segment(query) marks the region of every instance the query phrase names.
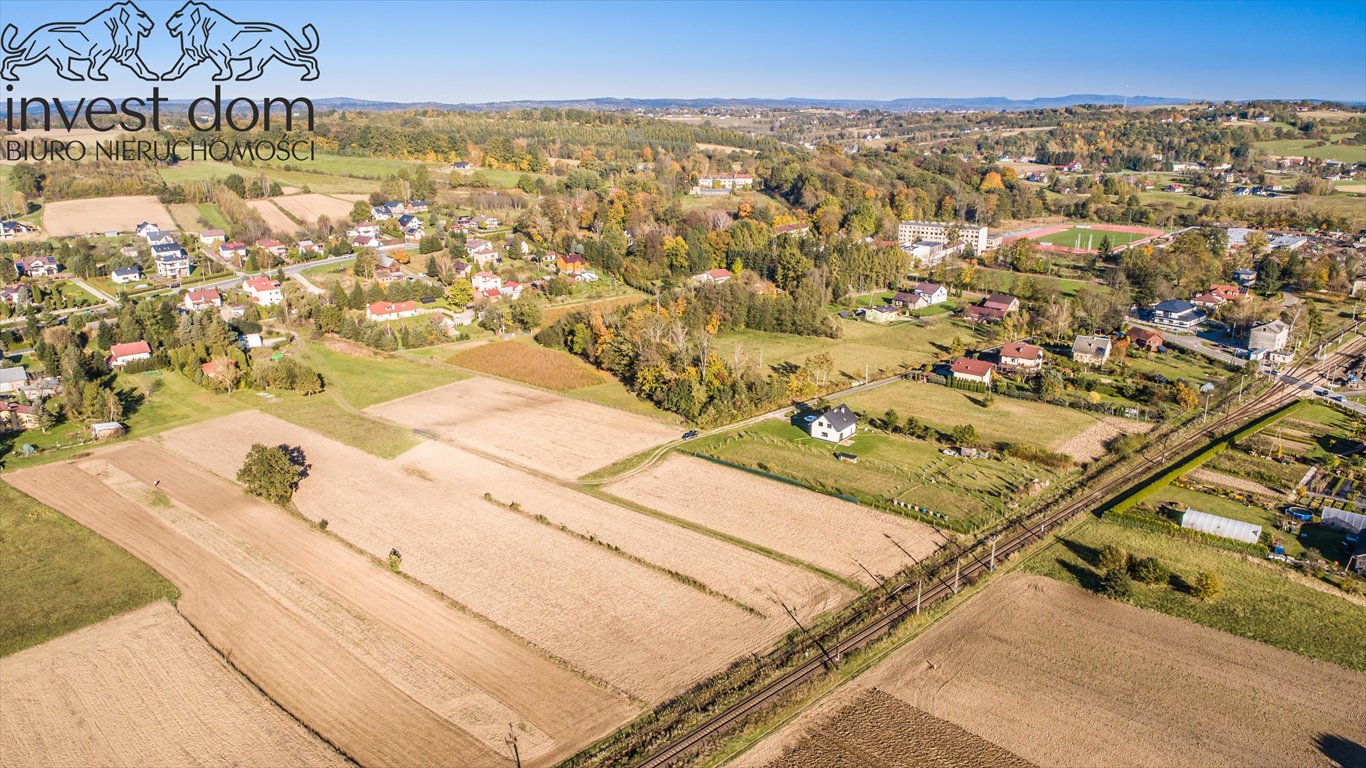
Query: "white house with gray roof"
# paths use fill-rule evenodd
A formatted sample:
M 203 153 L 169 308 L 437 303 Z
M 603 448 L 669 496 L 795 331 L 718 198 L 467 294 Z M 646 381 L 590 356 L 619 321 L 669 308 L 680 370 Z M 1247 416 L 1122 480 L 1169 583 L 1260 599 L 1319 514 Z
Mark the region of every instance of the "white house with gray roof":
M 815 438 L 837 443 L 849 438 L 855 434 L 857 425 L 857 417 L 846 405 L 842 404 L 811 419 L 808 423 L 808 433 Z

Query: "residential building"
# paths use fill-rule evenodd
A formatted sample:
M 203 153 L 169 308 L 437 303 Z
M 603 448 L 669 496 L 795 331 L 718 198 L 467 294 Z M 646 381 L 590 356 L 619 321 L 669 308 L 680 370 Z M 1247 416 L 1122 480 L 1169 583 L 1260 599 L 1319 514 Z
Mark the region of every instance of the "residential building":
M 248 247 L 245 243 L 239 242 L 220 244 L 218 251 L 220 258 L 226 261 L 240 260 L 246 258 L 248 254 Z
M 901 245 L 901 249 L 913 259 L 913 263 L 920 269 L 931 269 L 941 264 L 951 251 L 945 244 L 931 241 L 918 241 L 913 243 Z
M 167 245 L 176 243 L 176 233 L 159 230 L 148 230 L 142 235 L 150 246 Z
M 745 173 L 722 173 L 699 177 L 698 184 L 700 188 L 739 190 L 753 187 L 755 180 L 751 174 Z
M 20 222 L 14 221 L 4 221 L 0 223 L 0 240 L 7 240 L 12 239 L 20 235 L 35 232 L 36 228 L 30 225 Z
M 256 246 L 276 258 L 282 259 L 286 257 L 288 253 L 288 246 L 278 241 L 271 239 L 257 240 Z
M 206 288 L 208 289 L 186 291 L 183 302 L 185 308 L 192 311 L 213 307 L 220 307 L 222 303 L 221 296 L 216 288 Z
M 1127 333 L 1131 349 L 1152 352 L 1161 351 L 1164 345 L 1164 339 L 1161 333 L 1155 330 L 1148 329 L 1135 326 L 1130 328 Z
M 990 386 L 995 365 L 986 361 L 964 357 L 960 357 L 951 365 L 950 370 L 953 381 L 979 383 Z
M 925 296 L 913 291 L 898 291 L 893 296 L 891 300 L 891 305 L 896 308 L 906 311 L 913 311 L 926 308 L 931 305 Z
M 888 324 L 898 319 L 900 315 L 898 308 L 894 306 L 882 306 L 878 307 L 873 307 L 857 310 L 856 312 L 861 314 L 864 320 L 877 324 Z
M 1011 342 L 1001 347 L 998 356 L 1001 369 L 1029 374 L 1041 371 L 1044 363 L 1044 352 L 1040 347 L 1022 342 Z
M 380 242 L 378 238 L 367 235 L 358 235 L 352 239 L 351 244 L 354 249 L 373 248 L 379 248 Z
M 1239 269 L 1233 271 L 1233 280 L 1240 286 L 1244 288 L 1249 288 L 1253 286 L 1257 280 L 1258 274 L 1256 270 L 1250 269 Z
M 731 271 L 723 268 L 709 270 L 693 276 L 692 280 L 697 283 L 718 285 L 726 282 L 734 276 Z
M 367 307 L 366 316 L 368 320 L 377 321 L 386 321 L 416 316 L 418 312 L 416 303 L 412 301 L 397 302 L 380 301 L 371 304 Z
M 17 392 L 28 383 L 28 375 L 24 366 L 16 366 L 14 367 L 0 368 L 0 393 L 10 393 Z
M 1152 310 L 1152 323 L 1177 328 L 1188 329 L 1198 326 L 1206 320 L 1206 315 L 1196 305 L 1191 302 L 1180 300 L 1168 300 L 1155 305 Z
M 407 210 L 412 213 L 427 213 L 429 210 L 429 205 L 426 201 L 418 200 L 412 200 L 407 205 Z
M 1308 242 L 1308 237 L 1300 235 L 1292 235 L 1288 234 L 1277 237 L 1270 242 L 1269 246 L 1271 250 L 1283 249 L 1292 250 L 1297 250 L 1305 246 Z
M 120 285 L 138 282 L 142 279 L 142 273 L 139 267 L 136 266 L 112 270 L 109 277 L 113 283 Z
M 0 300 L 9 306 L 17 308 L 25 306 L 29 304 L 31 300 L 31 290 L 28 285 L 20 283 L 4 286 L 0 286 Z
M 562 254 L 557 256 L 556 265 L 557 270 L 561 273 L 573 274 L 584 271 L 588 269 L 588 264 L 586 260 L 582 255 L 570 253 L 571 254 Z
M 173 245 L 169 246 L 153 246 L 157 271 L 158 276 L 174 279 L 185 277 L 191 273 L 191 266 L 189 256 L 178 246 Z M 157 249 L 167 249 L 163 252 L 156 253 Z
M 108 363 L 113 367 L 121 367 L 132 362 L 150 359 L 152 355 L 150 345 L 146 340 L 141 341 L 111 345 Z
M 1216 309 L 1220 306 L 1226 303 L 1226 299 L 1218 295 L 1211 293 L 1205 293 L 1194 296 L 1190 302 L 1206 312 L 1210 312 Z
M 279 283 L 265 276 L 246 279 L 242 284 L 243 289 L 253 301 L 263 306 L 272 306 L 283 302 L 283 295 Z
M 1280 351 L 1285 347 L 1289 339 L 1290 327 L 1281 320 L 1274 320 L 1269 322 L 1255 326 L 1249 330 L 1248 348 L 1269 351 Z
M 1086 365 L 1099 367 L 1106 364 L 1110 355 L 1112 346 L 1110 338 L 1103 336 L 1077 336 L 1072 347 L 1072 357 L 1075 362 Z
M 501 289 L 502 285 L 502 278 L 490 272 L 482 271 L 471 277 L 471 285 L 476 292 L 484 292 Z
M 367 236 L 373 238 L 379 238 L 381 229 L 378 225 L 371 221 L 365 221 L 357 224 L 353 231 L 354 235 Z
M 963 315 L 964 319 L 971 322 L 986 323 L 998 323 L 1003 322 L 1006 312 L 999 309 L 978 305 L 973 305 L 966 308 Z
M 791 223 L 774 227 L 774 234 L 777 235 L 791 234 L 797 236 L 802 236 L 808 233 L 810 229 L 809 224 L 797 223 Z
M 17 273 L 31 277 L 52 277 L 60 273 L 60 265 L 54 256 L 21 257 L 15 257 L 14 261 Z
M 137 237 L 146 238 L 148 234 L 159 230 L 159 226 L 155 223 L 145 221 L 138 224 L 135 228 L 134 232 Z
M 314 242 L 314 241 L 305 239 L 300 241 L 295 245 L 301 254 L 314 254 L 321 255 L 325 253 L 325 249 L 323 244 Z
M 922 282 L 916 285 L 913 290 L 913 292 L 923 297 L 929 305 L 933 305 L 945 302 L 948 298 L 948 293 L 946 288 L 940 284 Z
M 1247 298 L 1248 294 L 1246 289 L 1238 285 L 1226 284 L 1212 284 L 1208 293 L 1219 297 L 1227 301 L 1238 301 Z
M 808 417 L 808 432 L 813 437 L 831 442 L 838 443 L 853 436 L 856 432 L 858 417 L 843 403 L 836 407 L 814 417 Z
M 202 244 L 208 246 L 217 243 L 222 243 L 226 241 L 226 234 L 223 230 L 217 229 L 210 229 L 199 232 L 199 239 Z
M 474 263 L 482 267 L 497 260 L 497 253 L 492 242 L 488 240 L 479 238 L 467 238 L 466 247 L 468 258 Z
M 912 221 L 901 221 L 898 226 L 898 242 L 904 246 L 921 241 L 947 244 L 950 240 L 951 229 L 957 232 L 957 244 L 971 248 L 977 253 L 982 253 L 988 250 L 988 228 L 983 226 L 952 222 Z

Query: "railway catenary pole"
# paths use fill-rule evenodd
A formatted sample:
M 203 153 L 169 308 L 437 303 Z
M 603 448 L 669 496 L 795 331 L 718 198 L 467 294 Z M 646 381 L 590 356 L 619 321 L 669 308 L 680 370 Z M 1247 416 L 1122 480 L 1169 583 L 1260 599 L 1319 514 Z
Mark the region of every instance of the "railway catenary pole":
M 802 633 L 806 637 L 817 645 L 821 652 L 823 657 L 823 662 L 827 670 L 833 670 L 835 663 L 833 658 L 829 652 L 821 642 L 819 638 L 811 634 L 798 619 L 795 614 L 783 601 L 779 600 L 780 605 Z

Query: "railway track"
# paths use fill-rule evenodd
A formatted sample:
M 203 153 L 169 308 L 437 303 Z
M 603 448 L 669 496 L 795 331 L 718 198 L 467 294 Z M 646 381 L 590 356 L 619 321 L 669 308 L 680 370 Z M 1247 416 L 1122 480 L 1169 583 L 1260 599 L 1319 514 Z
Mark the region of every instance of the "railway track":
M 1140 479 L 1135 481 L 1133 471 L 1122 472 L 1053 509 L 1046 509 L 1020 518 L 978 539 L 971 547 L 959 550 L 953 584 L 944 576 L 919 591 L 914 605 L 901 597 L 912 585 L 905 582 L 889 593 L 896 598 L 889 611 L 826 648 L 824 652 L 779 677 L 636 764 L 637 768 L 663 768 L 690 753 L 693 749 L 837 663 L 840 658 L 883 636 L 904 618 L 957 593 L 960 581 L 994 569 L 995 557 L 1004 559 L 1045 538 L 1049 530 L 1147 480 L 1151 473 L 1167 465 L 1170 458 L 1183 456 L 1259 415 L 1270 412 L 1298 398 L 1301 391 L 1277 379 L 1268 391 L 1225 413 L 1172 446 L 1165 447 L 1157 457 L 1144 456 L 1138 466 Z M 1366 337 L 1356 339 L 1314 364 L 1302 363 L 1287 373 L 1297 377 L 1327 370 L 1339 356 L 1366 352 Z M 983 549 L 993 544 L 992 554 L 985 559 Z

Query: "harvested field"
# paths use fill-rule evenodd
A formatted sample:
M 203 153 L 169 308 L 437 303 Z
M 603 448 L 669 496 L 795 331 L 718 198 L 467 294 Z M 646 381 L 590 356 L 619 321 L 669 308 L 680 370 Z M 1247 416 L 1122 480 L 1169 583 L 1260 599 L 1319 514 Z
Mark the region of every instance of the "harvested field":
M 79 464 L 52 464 L 11 475 L 12 481 L 91 527 L 163 572 L 182 592 L 180 610 L 208 640 L 282 706 L 363 765 L 504 765 L 500 736 L 510 709 L 534 752 L 545 736 L 554 741 L 551 750 L 529 755 L 537 765 L 555 762 L 611 729 L 636 711 L 619 696 L 590 684 L 479 619 L 456 610 L 425 589 L 396 576 L 298 518 L 242 494 L 235 486 L 146 443 L 128 443 L 98 453 Z M 455 690 L 456 697 L 433 706 L 430 696 Z M 421 679 L 435 667 L 442 671 L 436 680 Z M 396 646 L 386 638 L 396 635 L 406 642 Z
M 298 229 L 299 225 L 292 221 L 282 210 L 269 200 L 248 201 L 247 205 L 261 214 L 268 227 L 273 231 L 285 233 L 292 233 Z
M 815 725 L 779 758 L 768 763 L 766 768 L 805 768 L 816 765 L 846 768 L 956 768 L 969 765 L 975 768 L 1032 768 L 1033 764 L 951 723 L 932 716 L 880 690 L 872 689 L 862 692 L 849 703 Z
M 141 222 L 149 221 L 168 228 L 173 227 L 175 223 L 169 211 L 155 196 L 123 196 L 63 201 L 50 203 L 43 208 L 43 228 L 49 236 L 54 237 L 101 233 L 109 231 L 130 232 Z
M 482 345 L 463 351 L 447 360 L 450 364 L 554 390 L 567 390 L 604 383 L 608 377 L 584 361 L 566 352 L 515 341 L 501 341 Z
M 911 563 L 884 534 L 889 535 L 918 558 L 936 550 L 941 542 L 931 527 L 909 519 L 871 509 L 751 473 L 692 457 L 672 456 L 646 470 L 606 487 L 607 492 L 683 520 L 790 556 L 855 582 L 872 584 L 856 560 L 875 573 L 889 575 Z
M 1190 473 L 1188 477 L 1196 482 L 1274 499 L 1284 499 L 1286 494 L 1254 481 L 1245 478 L 1232 476 L 1224 473 L 1201 468 Z
M 1107 416 L 1059 445 L 1056 450 L 1071 456 L 1078 462 L 1086 462 L 1104 455 L 1111 440 L 1125 434 L 1144 434 L 1152 429 L 1153 423 Z
M 293 500 L 300 511 L 312 519 L 327 517 L 331 531 L 380 558 L 396 547 L 402 554 L 402 570 L 465 606 L 586 671 L 648 701 L 658 701 L 743 654 L 763 648 L 791 625 L 775 602 L 779 598 L 807 617 L 832 607 L 849 594 L 826 580 L 702 535 L 676 528 L 441 443 L 427 442 L 390 463 L 260 414 L 246 414 L 163 435 L 167 447 L 222 474 L 234 472 L 251 443 L 264 437 L 302 448 L 311 469 Z M 484 500 L 484 492 L 503 504 Z M 520 511 L 503 506 L 515 501 Z
M 487 378 L 477 377 L 367 408 L 370 414 L 432 433 L 445 440 L 469 446 L 558 477 L 572 479 L 678 436 L 676 431 L 655 421 L 641 416 Z
M 167 766 L 203 765 L 344 766 L 348 761 L 291 718 L 224 663 L 169 603 L 161 602 L 119 616 L 0 660 L 0 686 L 4 691 L 4 706 L 0 708 L 0 739 L 4 765 L 122 765 Z
M 173 204 L 168 207 L 176 229 L 183 232 L 197 232 L 209 228 L 202 218 L 196 205 L 189 204 Z
M 319 194 L 298 194 L 270 198 L 271 202 L 301 221 L 309 225 L 316 223 L 319 217 L 325 215 L 334 222 L 347 217 L 351 210 L 353 203 L 333 197 Z
M 1090 594 L 1077 588 L 1034 575 L 1012 574 L 995 584 L 820 705 L 803 714 L 737 761 L 740 766 L 767 765 L 808 738 L 821 742 L 832 712 L 858 702 L 864 691 L 875 688 L 1038 765 L 1085 766 L 1325 766 L 1347 764 L 1366 730 L 1366 712 L 1359 706 L 1366 675 Z M 918 726 L 914 717 L 901 726 L 904 733 Z

